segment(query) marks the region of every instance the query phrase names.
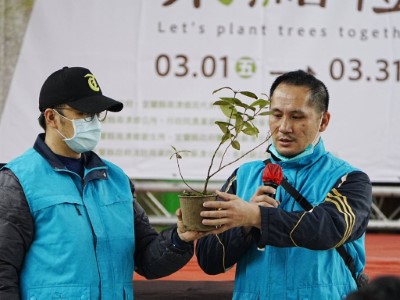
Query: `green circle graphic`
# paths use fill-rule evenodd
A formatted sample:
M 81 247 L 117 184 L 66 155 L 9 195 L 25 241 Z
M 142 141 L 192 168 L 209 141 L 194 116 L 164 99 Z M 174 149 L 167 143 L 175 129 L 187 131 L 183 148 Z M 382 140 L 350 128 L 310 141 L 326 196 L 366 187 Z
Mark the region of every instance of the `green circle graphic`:
M 256 62 L 250 57 L 242 57 L 237 60 L 235 67 L 235 70 L 239 77 L 246 79 L 251 78 L 256 72 Z

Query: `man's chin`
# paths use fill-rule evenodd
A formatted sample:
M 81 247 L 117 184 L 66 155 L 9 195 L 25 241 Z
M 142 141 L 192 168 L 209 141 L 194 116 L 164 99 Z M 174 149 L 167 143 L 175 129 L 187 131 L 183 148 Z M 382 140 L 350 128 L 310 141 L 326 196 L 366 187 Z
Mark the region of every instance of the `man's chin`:
M 294 151 L 286 151 L 288 150 L 284 151 L 286 150 L 279 151 L 278 149 L 279 154 L 287 158 L 292 158 L 301 153 L 297 153 Z
M 277 149 L 280 155 L 281 155 L 287 158 L 291 158 L 297 155 L 299 153 L 294 153 L 294 151 L 291 151 L 287 149 Z

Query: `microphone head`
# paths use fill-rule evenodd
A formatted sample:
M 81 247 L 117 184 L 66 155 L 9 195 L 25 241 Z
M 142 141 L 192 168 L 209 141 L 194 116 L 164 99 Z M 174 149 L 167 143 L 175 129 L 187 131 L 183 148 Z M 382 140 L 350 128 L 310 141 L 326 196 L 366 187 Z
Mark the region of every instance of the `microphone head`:
M 262 176 L 262 179 L 264 184 L 269 183 L 269 184 L 273 183 L 277 186 L 279 186 L 283 178 L 283 174 L 281 166 L 277 164 L 268 163 L 264 169 Z

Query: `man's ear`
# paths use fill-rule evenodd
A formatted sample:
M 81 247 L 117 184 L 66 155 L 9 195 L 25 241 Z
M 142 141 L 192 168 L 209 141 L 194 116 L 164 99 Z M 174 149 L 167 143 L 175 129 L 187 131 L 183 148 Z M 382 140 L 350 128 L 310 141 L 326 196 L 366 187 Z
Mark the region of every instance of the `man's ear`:
M 330 119 L 331 116 L 329 112 L 324 112 L 322 118 L 321 124 L 319 130 L 321 132 L 325 131 L 329 123 Z
M 49 109 L 48 107 L 43 113 L 45 118 L 46 124 L 52 127 L 57 127 L 57 125 L 55 121 L 55 113 L 53 109 Z

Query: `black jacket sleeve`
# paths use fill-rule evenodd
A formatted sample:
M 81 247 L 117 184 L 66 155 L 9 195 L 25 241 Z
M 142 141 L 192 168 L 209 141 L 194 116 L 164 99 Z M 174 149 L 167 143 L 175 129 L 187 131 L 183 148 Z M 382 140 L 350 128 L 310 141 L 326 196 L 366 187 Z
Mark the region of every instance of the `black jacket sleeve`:
M 33 220 L 31 216 L 29 207 L 21 186 L 17 179 L 11 171 L 7 169 L 0 170 L 0 299 L 7 299 L 9 300 L 20 299 L 19 292 L 19 278 L 25 254 L 32 243 L 34 231 Z
M 258 246 L 263 247 L 267 245 L 282 247 L 298 246 L 316 250 L 323 250 L 338 247 L 347 242 L 353 241 L 359 238 L 366 230 L 369 219 L 372 200 L 372 187 L 368 176 L 364 173 L 359 171 L 355 171 L 338 180 L 336 184 L 327 195 L 324 201 L 309 212 L 301 211 L 293 212 L 289 212 L 279 209 L 261 207 L 262 234 Z
M 180 240 L 176 230 L 176 226 L 165 230 L 159 233 L 151 226 L 147 215 L 139 203 L 135 200 L 134 209 L 135 243 L 135 271 L 148 279 L 154 279 L 166 276 L 175 272 L 181 268 L 192 258 L 194 251 L 193 242 L 186 243 Z M 175 245 L 173 241 L 180 241 L 179 245 Z M 134 190 L 133 183 L 132 190 Z
M 199 265 L 204 272 L 208 274 L 213 275 L 225 272 L 228 270 L 244 255 L 251 245 L 258 241 L 260 237 L 260 232 L 257 228 L 250 229 L 242 227 L 236 227 L 217 235 L 209 235 L 197 241 L 196 246 L 196 254 Z M 236 174 L 237 170 L 232 174 L 221 189 L 221 190 L 232 194 L 236 194 Z

